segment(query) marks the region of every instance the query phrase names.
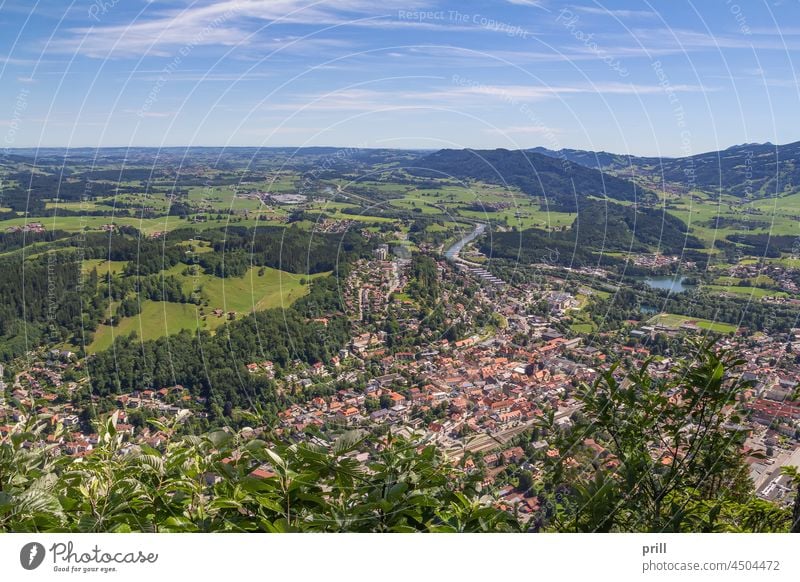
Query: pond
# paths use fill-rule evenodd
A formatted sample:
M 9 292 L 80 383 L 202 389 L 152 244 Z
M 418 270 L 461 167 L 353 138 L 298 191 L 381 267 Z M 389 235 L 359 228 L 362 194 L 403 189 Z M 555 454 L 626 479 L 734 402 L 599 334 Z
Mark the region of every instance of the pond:
M 675 293 L 680 293 L 690 289 L 694 286 L 684 283 L 685 278 L 676 276 L 651 276 L 638 279 L 643 282 L 651 288 L 665 290 Z

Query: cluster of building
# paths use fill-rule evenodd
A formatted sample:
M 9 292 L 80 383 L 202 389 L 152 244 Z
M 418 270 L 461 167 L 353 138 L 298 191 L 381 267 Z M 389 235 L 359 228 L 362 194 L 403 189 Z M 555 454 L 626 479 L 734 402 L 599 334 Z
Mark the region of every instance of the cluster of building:
M 15 425 L 34 419 L 45 419 L 46 426 L 39 445 L 51 447 L 53 453 L 78 457 L 88 455 L 98 443 L 98 436 L 91 426 L 91 415 L 87 416 L 87 407 L 95 408 L 101 402 L 98 396 L 92 394 L 84 405 L 79 404 L 74 397 L 79 390 L 85 391 L 88 387 L 88 378 L 82 374 L 77 381 L 68 379 L 77 375 L 84 365 L 71 351 L 54 349 L 39 353 L 30 353 L 30 366 L 14 375 L 10 383 L 0 382 L 0 439 L 13 431 Z M 129 415 L 136 410 L 149 410 L 154 418 L 173 418 L 184 419 L 193 414 L 204 414 L 193 410 L 202 402 L 181 385 L 157 390 L 137 390 L 115 396 L 112 405 L 117 432 L 125 441 L 123 452 L 135 445 L 145 443 L 151 446 L 160 446 L 166 442 L 168 435 L 142 425 L 139 430 L 129 422 Z M 5 369 L 0 365 L 0 379 Z M 26 446 L 36 446 L 36 442 Z
M 730 267 L 726 271 L 727 276 L 736 278 L 745 281 L 756 281 L 763 279 L 769 281 L 770 286 L 776 289 L 792 295 L 800 294 L 800 285 L 798 285 L 797 270 L 787 268 L 779 264 L 771 263 L 762 264 L 760 263 L 749 264 L 745 263 L 740 263 Z
M 456 260 L 438 260 L 437 269 L 441 279 L 455 279 L 442 286 L 441 299 L 448 322 L 465 325 L 469 332 L 452 339 L 426 336 L 419 312 L 405 293 L 410 278 L 409 260 L 392 257 L 387 246 L 379 246 L 371 259 L 356 262 L 344 287 L 344 299 L 356 330 L 349 344 L 330 360 L 309 365 L 296 361 L 276 375 L 275 363 L 267 360 L 246 364 L 249 374 L 264 374 L 275 381 L 279 391 L 300 395 L 279 414 L 277 431 L 293 438 L 323 438 L 352 427 L 379 434 L 388 429 L 436 443 L 452 457 L 465 460 L 469 470 L 481 470 L 485 485 L 497 489 L 501 505 L 531 514 L 538 509 L 535 498 L 506 477 L 509 466 L 535 475 L 542 469 L 541 460 L 562 455 L 544 436 L 524 448 L 514 439 L 552 413 L 556 426 L 569 429 L 582 408 L 573 395 L 578 384 L 593 382 L 608 358 L 627 361 L 627 368 L 641 366 L 651 355 L 647 341 L 656 334 L 698 334 L 707 332 L 690 323 L 675 327 L 653 325 L 588 337 L 568 332 L 564 323 L 580 305 L 575 293 L 588 296 L 592 290 L 575 286 L 565 291 L 564 280 L 550 274 L 532 283 L 509 285 L 493 275 L 499 285 L 489 284 L 485 274 Z M 736 400 L 741 419 L 729 429 L 746 434 L 743 451 L 759 496 L 786 503 L 792 492 L 780 467 L 800 464 L 800 365 L 800 328 L 784 336 L 739 333 L 719 339 L 718 348 L 734 350 L 744 361 L 741 378 L 747 382 Z M 53 424 L 68 429 L 57 443 L 64 454 L 85 455 L 95 443 L 70 395 L 80 384 L 63 380 L 64 371 L 81 366 L 73 354 L 57 351 L 47 352 L 0 391 L 37 414 L 51 414 Z M 164 435 L 147 428 L 138 432 L 128 420 L 134 410 L 149 411 L 157 417 L 182 419 L 198 412 L 205 402 L 180 385 L 150 390 L 135 390 L 114 397 L 119 430 L 131 443 L 163 441 Z M 683 362 L 678 356 L 660 356 L 651 363 L 649 373 L 658 380 L 672 378 Z M 0 398 L 0 436 L 25 412 Z M 403 332 L 419 339 L 398 349 L 384 323 L 392 314 Z M 615 462 L 601 445 L 587 438 L 584 449 L 606 464 Z M 478 312 L 495 314 L 503 322 L 481 329 L 470 326 Z M 578 466 L 581 462 L 569 456 L 567 462 Z M 667 452 L 654 450 L 655 459 Z M 269 466 L 257 469 L 269 475 Z
M 410 261 L 405 259 L 389 257 L 388 246 L 382 245 L 375 250 L 375 260 L 360 260 L 354 265 L 345 287 L 345 306 L 350 317 L 356 321 L 363 321 L 368 313 L 386 313 L 392 294 L 402 290 L 408 282 L 408 269 Z
M 327 233 L 342 234 L 352 229 L 356 225 L 356 221 L 347 219 L 345 220 L 326 218 L 315 223 L 314 228 L 314 232 L 323 233 Z
M 21 226 L 17 225 L 11 226 L 6 229 L 6 232 L 11 233 L 17 233 L 21 232 L 28 233 L 44 233 L 46 229 L 42 223 L 38 222 L 32 222 Z
M 667 267 L 675 264 L 680 261 L 680 257 L 673 255 L 664 255 L 656 253 L 657 254 L 638 254 L 633 257 L 632 261 L 634 265 L 649 268 L 656 268 Z

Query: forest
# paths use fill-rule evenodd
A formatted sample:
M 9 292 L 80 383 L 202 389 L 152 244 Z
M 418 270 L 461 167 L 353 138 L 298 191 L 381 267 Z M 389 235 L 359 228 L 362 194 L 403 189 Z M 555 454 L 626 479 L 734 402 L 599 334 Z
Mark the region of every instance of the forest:
M 101 319 L 104 307 L 104 300 L 90 292 L 89 287 L 79 284 L 81 280 L 79 267 L 72 255 L 61 253 L 24 261 L 21 256 L 0 259 L 0 271 L 3 275 L 0 279 L 0 360 L 7 361 L 42 343 L 59 342 L 80 336 L 85 329 L 91 330 Z
M 263 377 L 249 375 L 245 369 L 246 364 L 256 361 L 271 360 L 280 370 L 296 359 L 306 363 L 327 362 L 350 340 L 349 323 L 345 317 L 333 317 L 326 324 L 309 321 L 323 312 L 343 311 L 334 276 L 314 280 L 309 294 L 287 309 L 273 309 L 255 313 L 228 324 L 214 335 L 202 330 L 195 334 L 185 331 L 175 335 L 143 342 L 134 336 L 117 338 L 111 348 L 90 357 L 88 363 L 95 395 L 105 396 L 135 389 L 142 389 L 180 384 L 190 389 L 193 394 L 201 397 L 212 420 L 220 421 L 229 417 L 233 407 L 251 408 L 256 404 L 275 415 L 281 398 L 276 394 L 273 382 Z
M 365 255 L 369 247 L 359 232 L 349 231 L 341 235 L 311 232 L 294 224 L 286 228 L 263 226 L 252 228 L 233 226 L 224 230 L 210 231 L 202 236 L 210 241 L 215 252 L 202 255 L 199 260 L 201 265 L 218 276 L 240 276 L 248 266 L 266 266 L 294 273 L 312 274 L 335 270 L 338 264 L 348 264 L 354 259 Z
M 613 264 L 620 261 L 603 253 L 614 252 L 634 253 L 655 251 L 665 254 L 683 254 L 684 250 L 700 249 L 704 245 L 695 237 L 687 233 L 687 227 L 681 220 L 655 208 L 638 208 L 593 200 L 585 200 L 580 203 L 579 212 L 569 229 L 551 232 L 533 228 L 520 231 L 496 232 L 485 236 L 479 244 L 482 252 L 492 257 L 516 260 L 529 264 L 540 262 L 576 267 L 597 264 Z

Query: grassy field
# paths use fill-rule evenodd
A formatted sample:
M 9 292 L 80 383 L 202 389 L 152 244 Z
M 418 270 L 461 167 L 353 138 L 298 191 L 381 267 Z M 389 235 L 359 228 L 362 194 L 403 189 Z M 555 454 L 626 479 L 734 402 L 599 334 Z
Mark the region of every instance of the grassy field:
M 170 216 L 148 219 L 141 219 L 129 217 L 94 216 L 57 216 L 46 218 L 26 218 L 22 217 L 4 220 L 1 227 L 6 228 L 13 226 L 23 226 L 29 223 L 39 222 L 48 230 L 63 230 L 69 232 L 79 232 L 83 230 L 99 231 L 103 225 L 113 223 L 119 226 L 133 226 L 147 235 L 157 231 L 170 231 L 190 224 L 185 220 L 181 220 L 175 216 Z M 215 223 L 208 228 L 219 227 L 219 224 Z M 197 227 L 203 229 L 202 224 Z
M 800 193 L 796 193 L 787 196 L 773 197 L 766 198 L 755 201 L 749 204 L 754 208 L 768 215 L 774 212 L 787 215 L 800 215 Z
M 297 275 L 265 267 L 264 274 L 259 276 L 260 267 L 251 267 L 243 277 L 225 279 L 205 274 L 195 276 L 182 274 L 187 265 L 179 264 L 163 273 L 182 278 L 185 292 L 189 294 L 198 288 L 206 305 L 200 305 L 148 301 L 142 301 L 142 312 L 137 316 L 121 319 L 116 327 L 100 325 L 91 344 L 88 348 L 89 353 L 108 349 L 115 337 L 127 335 L 135 330 L 141 339 L 152 339 L 186 330 L 204 329 L 213 330 L 226 322 L 228 311 L 235 311 L 238 317 L 257 311 L 273 308 L 286 308 L 309 291 L 308 281 L 329 274 Z M 222 309 L 224 313 L 220 318 L 213 314 L 213 309 Z M 306 279 L 306 285 L 301 284 L 301 279 Z
M 782 291 L 755 287 L 744 287 L 733 285 L 728 286 L 720 285 L 704 285 L 703 289 L 710 292 L 722 293 L 748 297 L 755 299 L 759 299 L 768 296 L 786 297 L 788 294 Z
M 662 325 L 677 328 L 686 323 L 693 324 L 702 329 L 722 333 L 727 333 L 737 330 L 736 326 L 730 324 L 703 319 L 674 314 L 669 314 L 661 313 L 651 318 L 647 323 L 651 325 Z
M 83 274 L 89 274 L 93 269 L 97 269 L 98 277 L 107 277 L 109 273 L 112 275 L 120 274 L 124 269 L 128 261 L 112 261 L 104 259 L 85 259 L 80 267 Z
M 215 321 L 207 325 L 201 319 L 195 306 L 191 304 L 184 304 L 163 302 L 143 301 L 142 306 L 142 312 L 135 317 L 123 318 L 116 327 L 99 325 L 92 343 L 88 346 L 87 351 L 92 353 L 109 348 L 115 338 L 128 335 L 135 331 L 140 339 L 145 340 L 155 339 L 159 337 L 177 333 L 184 329 L 189 330 L 200 328 L 213 329 Z
M 473 183 L 465 186 L 447 185 L 434 189 L 416 189 L 410 190 L 389 201 L 390 206 L 407 210 L 419 210 L 421 215 L 432 216 L 440 215 L 455 221 L 460 217 L 483 221 L 500 221 L 521 229 L 534 227 L 546 229 L 571 225 L 575 218 L 574 214 L 541 210 L 540 201 L 514 189 L 479 183 Z M 494 204 L 508 204 L 508 207 L 494 210 L 488 206 Z
M 45 202 L 45 208 L 49 210 L 52 209 L 78 211 L 94 211 L 98 210 L 108 212 L 112 211 L 112 206 L 99 201 L 68 202 L 62 201 Z
M 787 268 L 800 269 L 800 258 L 794 258 L 790 256 L 786 256 L 779 259 L 768 259 L 767 262 L 774 264 L 780 265 Z
M 716 197 L 696 192 L 693 198 L 670 198 L 668 211 L 682 220 L 690 226 L 690 232 L 708 244 L 737 232 L 760 233 L 770 233 L 774 235 L 795 235 L 800 234 L 797 217 L 800 213 L 800 194 L 774 198 L 761 199 L 748 203 L 740 198 L 724 195 Z M 734 220 L 744 226 L 728 226 L 715 228 L 713 222 L 718 217 Z M 744 228 L 748 223 L 753 224 L 752 228 Z
M 76 211 L 98 211 L 113 212 L 115 208 L 131 208 L 135 212 L 137 208 L 151 208 L 159 212 L 167 212 L 170 203 L 161 191 L 154 191 L 146 194 L 120 194 L 113 196 L 97 198 L 93 200 L 75 201 L 67 201 L 59 199 L 51 199 L 45 203 L 45 208 L 50 209 Z
M 590 323 L 574 323 L 569 326 L 575 332 L 581 334 L 592 334 L 595 330 L 595 326 Z
M 225 311 L 235 311 L 240 314 L 263 310 L 275 307 L 288 307 L 297 299 L 308 292 L 308 285 L 302 285 L 301 280 L 305 279 L 307 283 L 316 278 L 330 273 L 324 273 L 313 275 L 298 275 L 266 267 L 263 275 L 259 275 L 260 267 L 251 267 L 243 277 L 229 278 L 222 278 L 206 274 L 182 276 L 184 280 L 184 290 L 190 294 L 194 289 L 199 288 L 203 298 L 208 300 L 207 312 L 219 307 Z

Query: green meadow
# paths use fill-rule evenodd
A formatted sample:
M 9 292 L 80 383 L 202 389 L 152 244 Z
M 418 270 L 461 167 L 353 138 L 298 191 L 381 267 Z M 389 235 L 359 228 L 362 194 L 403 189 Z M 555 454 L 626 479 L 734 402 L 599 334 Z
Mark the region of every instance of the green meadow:
M 251 267 L 243 277 L 221 278 L 202 273 L 197 275 L 183 274 L 187 269 L 186 265 L 180 264 L 164 272 L 165 276 L 175 276 L 183 280 L 184 291 L 188 294 L 198 291 L 202 299 L 202 305 L 148 301 L 142 301 L 142 311 L 139 315 L 120 319 L 116 326 L 99 325 L 91 344 L 87 348 L 89 352 L 96 352 L 109 348 L 115 337 L 128 335 L 135 331 L 142 340 L 152 339 L 186 330 L 206 329 L 213 331 L 228 320 L 228 312 L 235 311 L 237 317 L 256 311 L 290 306 L 294 301 L 308 293 L 310 280 L 330 274 L 298 275 L 266 267 L 260 275 L 261 267 Z M 212 312 L 220 308 L 224 313 L 219 317 Z M 115 264 L 107 267 L 120 267 Z M 104 263 L 97 263 L 102 268 Z

